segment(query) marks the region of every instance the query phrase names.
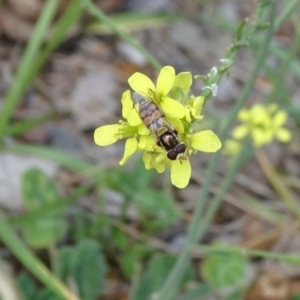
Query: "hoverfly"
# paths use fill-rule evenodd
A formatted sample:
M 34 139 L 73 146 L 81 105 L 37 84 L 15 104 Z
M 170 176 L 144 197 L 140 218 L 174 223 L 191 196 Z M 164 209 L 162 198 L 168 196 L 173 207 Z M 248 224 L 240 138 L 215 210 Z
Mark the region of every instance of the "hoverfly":
M 178 133 L 167 119 L 163 111 L 159 107 L 154 99 L 152 99 L 148 96 L 141 95 L 140 93 L 134 92 L 132 96 L 133 100 L 139 104 L 138 113 L 144 124 L 149 130 L 157 145 L 163 148 L 167 151 L 167 157 L 171 160 L 176 160 L 177 156 L 185 152 L 186 148 L 185 144 L 178 139 Z

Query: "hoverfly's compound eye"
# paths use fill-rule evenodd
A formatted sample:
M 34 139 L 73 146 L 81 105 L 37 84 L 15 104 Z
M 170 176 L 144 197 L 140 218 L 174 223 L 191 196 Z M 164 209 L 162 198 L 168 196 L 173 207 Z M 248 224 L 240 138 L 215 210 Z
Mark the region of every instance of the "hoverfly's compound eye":
M 184 143 L 181 143 L 179 144 L 172 149 L 167 152 L 167 157 L 171 160 L 176 160 L 176 159 L 178 155 L 179 154 L 184 153 L 186 149 L 186 147 Z
M 171 160 L 176 160 L 178 154 L 176 150 L 175 149 L 171 149 L 171 150 L 167 152 L 167 157 Z
M 174 150 L 178 153 L 176 154 L 184 153 L 186 149 L 186 147 L 184 143 L 181 143 L 177 145 Z

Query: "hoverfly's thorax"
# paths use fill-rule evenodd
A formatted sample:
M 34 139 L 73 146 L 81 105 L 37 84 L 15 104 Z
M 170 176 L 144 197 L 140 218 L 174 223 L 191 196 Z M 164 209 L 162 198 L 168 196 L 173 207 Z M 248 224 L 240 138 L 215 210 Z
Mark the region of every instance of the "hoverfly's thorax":
M 167 131 L 161 135 L 160 136 L 160 142 L 163 147 L 168 151 L 170 150 L 179 144 L 179 140 L 178 139 L 173 132 Z

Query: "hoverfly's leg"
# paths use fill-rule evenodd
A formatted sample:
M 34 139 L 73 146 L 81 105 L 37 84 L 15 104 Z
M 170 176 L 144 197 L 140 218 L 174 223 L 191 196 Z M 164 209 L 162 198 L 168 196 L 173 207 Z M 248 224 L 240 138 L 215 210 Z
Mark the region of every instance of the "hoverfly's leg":
M 179 158 L 181 165 L 183 160 L 187 160 L 187 157 L 183 155 L 182 155 L 180 156 L 179 157 Z
M 155 92 L 151 89 L 148 90 L 149 96 L 151 93 L 154 100 L 156 104 L 157 102 L 158 104 L 157 98 Z

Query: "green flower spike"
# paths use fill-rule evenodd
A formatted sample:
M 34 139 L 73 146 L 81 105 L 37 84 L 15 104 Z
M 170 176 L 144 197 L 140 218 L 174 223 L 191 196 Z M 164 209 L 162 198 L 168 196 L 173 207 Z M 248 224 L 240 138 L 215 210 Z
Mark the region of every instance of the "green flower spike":
M 122 138 L 127 138 L 124 155 L 119 164 L 123 164 L 131 157 L 136 150 L 143 152 L 143 160 L 146 169 L 154 168 L 159 173 L 163 173 L 168 166 L 171 173 L 171 181 L 173 185 L 179 188 L 183 188 L 188 185 L 191 175 L 191 167 L 189 156 L 199 151 L 206 152 L 215 152 L 221 148 L 221 143 L 217 136 L 210 130 L 200 131 L 196 130 L 197 124 L 203 117 L 201 113 L 202 106 L 204 101 L 203 97 L 190 97 L 189 95 L 192 82 L 192 76 L 190 72 L 179 73 L 176 77 L 174 68 L 170 66 L 165 66 L 159 73 L 156 85 L 145 75 L 138 72 L 133 74 L 128 80 L 129 84 L 134 91 L 146 95 L 155 102 L 165 114 L 167 121 L 171 124 L 170 131 L 177 132 L 179 143 L 181 142 L 185 144 L 186 151 L 177 155 L 177 159 L 171 161 L 167 156 L 167 151 L 156 144 L 156 140 L 152 137 L 147 127 L 145 126 L 137 112 L 137 104 L 134 104 L 129 90 L 123 93 L 122 100 L 122 116 L 128 121 L 120 121 L 119 124 L 103 126 L 95 130 L 95 143 L 101 146 L 105 146 L 113 143 Z

